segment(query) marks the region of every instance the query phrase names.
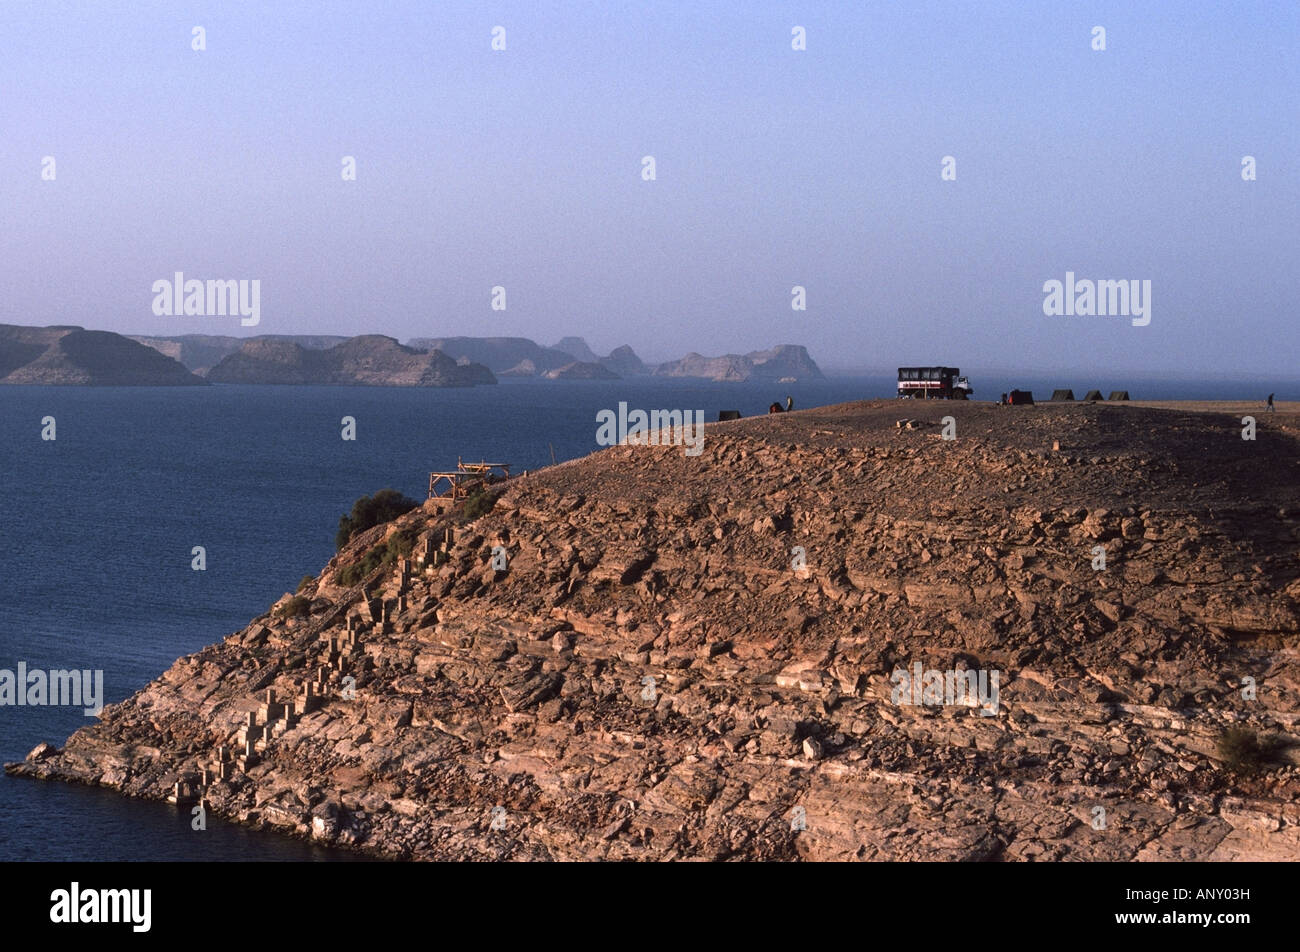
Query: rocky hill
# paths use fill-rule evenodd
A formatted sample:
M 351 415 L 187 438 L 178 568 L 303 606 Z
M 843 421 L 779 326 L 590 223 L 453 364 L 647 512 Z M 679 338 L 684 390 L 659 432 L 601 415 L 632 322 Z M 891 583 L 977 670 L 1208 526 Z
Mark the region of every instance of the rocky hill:
M 1300 775 L 1295 742 L 1300 705 L 1299 415 L 1295 406 L 1259 418 L 1256 440 L 1242 440 L 1241 414 L 1076 404 L 1013 408 L 971 403 L 898 404 L 891 400 L 706 425 L 703 454 L 688 457 L 679 446 L 620 446 L 509 481 L 494 501 L 444 513 L 431 504 L 355 538 L 307 589 L 219 643 L 188 657 L 59 748 L 41 744 L 11 773 L 97 784 L 139 797 L 204 795 L 211 809 L 240 821 L 394 857 L 429 859 L 764 859 L 1087 860 L 1300 859 Z M 979 704 L 952 691 L 968 674 L 991 689 Z M 899 693 L 899 676 L 921 666 L 923 691 Z M 954 417 L 956 440 L 942 437 L 946 416 Z
M 0 325 L 0 384 L 112 386 L 172 386 L 201 385 L 205 382 L 191 373 L 177 361 L 122 335 L 67 326 L 39 327 Z
M 239 351 L 224 358 L 207 373 L 207 380 L 218 383 L 459 387 L 497 383 L 487 367 L 472 363 L 460 364 L 439 350 L 425 351 L 401 345 L 394 339 L 377 335 L 355 337 L 325 350 L 309 349 L 291 341 L 272 338 L 257 338 L 246 341 Z
M 701 378 L 719 381 L 743 381 L 747 380 L 774 381 L 789 378 L 806 381 L 824 379 L 823 374 L 802 345 L 779 345 L 769 350 L 751 352 L 745 355 L 725 355 L 721 357 L 705 357 L 694 352 L 678 360 L 659 365 L 653 373 L 660 376 Z

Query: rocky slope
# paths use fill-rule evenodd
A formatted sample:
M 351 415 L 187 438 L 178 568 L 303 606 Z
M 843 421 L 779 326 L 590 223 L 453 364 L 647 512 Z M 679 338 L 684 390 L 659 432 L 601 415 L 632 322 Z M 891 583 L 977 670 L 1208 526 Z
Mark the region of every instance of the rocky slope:
M 474 363 L 460 364 L 438 350 L 425 351 L 401 345 L 394 339 L 378 335 L 355 337 L 325 350 L 308 349 L 288 340 L 257 338 L 246 341 L 239 351 L 224 358 L 207 373 L 207 380 L 219 383 L 459 387 L 497 383 L 487 367 Z
M 1242 441 L 1239 414 L 1082 405 L 1027 407 L 882 401 L 707 425 L 703 454 L 687 457 L 679 446 L 621 446 L 510 481 L 490 511 L 473 519 L 425 507 L 352 540 L 305 594 L 171 669 L 58 748 L 41 744 L 12 773 L 104 785 L 141 798 L 201 792 L 212 809 L 243 821 L 395 857 L 430 859 L 1300 859 L 1300 778 L 1295 747 L 1283 746 L 1257 771 L 1227 765 L 1219 740 L 1233 727 L 1294 743 L 1299 712 L 1300 418 L 1293 407 L 1260 419 L 1256 441 Z M 997 709 L 898 703 L 890 677 L 915 665 L 1000 674 Z M 348 586 L 339 577 L 385 539 L 412 555 Z M 955 417 L 957 440 L 941 437 L 941 417 Z
M 202 385 L 204 381 L 191 373 L 177 361 L 131 339 L 111 332 L 85 330 L 79 327 L 59 326 L 41 328 L 0 324 L 0 384 L 115 386 L 177 386 Z

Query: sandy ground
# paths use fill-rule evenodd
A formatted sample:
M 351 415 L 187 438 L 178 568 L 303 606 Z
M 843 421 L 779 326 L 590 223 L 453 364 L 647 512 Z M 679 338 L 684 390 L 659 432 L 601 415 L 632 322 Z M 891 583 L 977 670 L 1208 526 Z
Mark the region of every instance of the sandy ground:
M 1256 415 L 1267 412 L 1265 404 L 1258 400 L 1244 400 L 1240 401 L 1130 401 L 1128 405 L 1143 407 L 1201 412 L 1225 412 Z M 1276 413 L 1293 415 L 1300 412 L 1300 401 L 1275 401 Z

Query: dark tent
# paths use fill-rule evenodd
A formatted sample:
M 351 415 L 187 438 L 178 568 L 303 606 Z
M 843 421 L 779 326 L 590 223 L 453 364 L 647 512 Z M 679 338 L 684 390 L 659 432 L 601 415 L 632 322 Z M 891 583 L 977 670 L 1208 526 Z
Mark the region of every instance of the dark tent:
M 1119 390 L 1115 391 L 1111 391 L 1108 399 L 1111 401 L 1126 401 L 1130 400 L 1129 392 L 1125 390 Z
M 1012 390 L 1009 395 L 1009 403 L 1012 405 L 1034 405 L 1034 399 L 1031 391 Z
M 1075 399 L 1072 389 L 1058 389 L 1053 392 L 1051 400 L 1054 402 L 1073 402 Z
M 1104 399 L 1099 390 L 1094 389 L 1089 391 L 1088 391 L 1084 398 L 1085 401 L 1099 401 Z
M 719 410 L 718 421 L 720 422 L 741 419 L 741 413 L 737 410 Z

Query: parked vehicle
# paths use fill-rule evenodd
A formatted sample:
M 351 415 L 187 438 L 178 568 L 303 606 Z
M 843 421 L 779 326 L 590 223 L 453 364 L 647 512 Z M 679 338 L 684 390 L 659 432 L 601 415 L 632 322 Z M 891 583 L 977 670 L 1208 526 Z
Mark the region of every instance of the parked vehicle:
M 920 399 L 967 399 L 974 393 L 967 377 L 961 375 L 958 367 L 900 367 L 898 371 L 898 397 Z

